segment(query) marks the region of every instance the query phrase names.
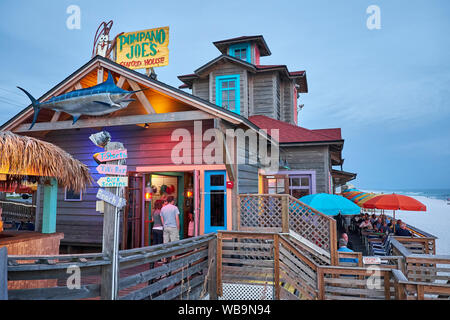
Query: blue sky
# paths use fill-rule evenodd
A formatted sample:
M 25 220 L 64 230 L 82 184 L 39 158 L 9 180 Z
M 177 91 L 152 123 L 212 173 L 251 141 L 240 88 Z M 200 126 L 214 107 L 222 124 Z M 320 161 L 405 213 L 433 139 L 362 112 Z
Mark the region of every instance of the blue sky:
M 290 70 L 307 70 L 309 93 L 302 95 L 301 102 L 306 105 L 300 113 L 300 125 L 311 129 L 333 127 L 341 127 L 345 140 L 344 155 L 344 170 L 359 173 L 355 185 L 362 188 L 450 188 L 450 44 L 447 37 L 450 32 L 450 1 L 383 1 L 379 0 L 313 1 L 168 1 L 11 1 L 1 0 L 0 5 L 0 68 L 0 123 L 4 123 L 30 102 L 15 86 L 20 85 L 38 97 L 48 90 L 90 59 L 94 34 L 101 21 L 115 20 L 111 34 L 164 26 L 170 26 L 170 65 L 157 69 L 158 79 L 174 86 L 180 85 L 177 75 L 189 73 L 221 53 L 212 45 L 213 41 L 245 35 L 263 34 L 272 52 L 271 56 L 262 58 L 261 64 L 286 64 Z M 74 4 L 81 8 L 81 30 L 66 29 L 67 7 Z M 381 10 L 381 30 L 368 30 L 366 7 L 377 4 Z

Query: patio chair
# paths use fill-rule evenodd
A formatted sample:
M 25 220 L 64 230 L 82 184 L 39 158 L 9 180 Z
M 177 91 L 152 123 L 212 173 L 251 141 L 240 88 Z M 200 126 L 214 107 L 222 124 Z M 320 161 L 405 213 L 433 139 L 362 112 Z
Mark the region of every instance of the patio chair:
M 391 245 L 390 247 L 391 241 L 391 235 L 387 235 L 382 242 L 374 241 L 370 241 L 369 243 L 370 251 L 371 255 L 376 256 L 386 256 L 390 255 Z

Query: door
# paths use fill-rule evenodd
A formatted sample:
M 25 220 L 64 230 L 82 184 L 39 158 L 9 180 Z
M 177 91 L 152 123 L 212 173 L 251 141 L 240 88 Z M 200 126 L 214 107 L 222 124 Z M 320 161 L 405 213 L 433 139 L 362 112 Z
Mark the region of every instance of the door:
M 266 194 L 288 194 L 289 192 L 289 179 L 287 175 L 267 175 L 263 176 L 263 192 Z
M 226 216 L 226 170 L 221 171 L 205 171 L 205 233 L 215 232 L 219 230 L 225 230 L 227 225 Z
M 129 179 L 128 188 L 126 189 L 127 201 L 127 205 L 124 213 L 123 226 L 123 242 L 122 248 L 125 249 L 138 248 L 142 246 L 143 236 L 143 176 L 137 176 L 134 174 L 130 174 Z

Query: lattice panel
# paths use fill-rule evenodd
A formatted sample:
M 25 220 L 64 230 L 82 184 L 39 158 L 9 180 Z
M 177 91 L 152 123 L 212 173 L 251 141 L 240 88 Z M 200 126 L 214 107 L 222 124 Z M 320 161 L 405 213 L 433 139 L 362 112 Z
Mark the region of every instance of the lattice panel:
M 227 283 L 223 283 L 223 295 L 218 300 L 274 300 L 274 287 L 271 285 L 253 285 L 247 284 Z
M 270 228 L 277 228 L 281 227 L 282 205 L 282 198 L 280 197 L 252 195 L 240 196 L 240 227 L 247 227 Z
M 295 199 L 290 197 L 289 200 L 289 228 L 303 237 L 325 250 L 330 251 L 330 223 L 328 218 L 315 212 Z

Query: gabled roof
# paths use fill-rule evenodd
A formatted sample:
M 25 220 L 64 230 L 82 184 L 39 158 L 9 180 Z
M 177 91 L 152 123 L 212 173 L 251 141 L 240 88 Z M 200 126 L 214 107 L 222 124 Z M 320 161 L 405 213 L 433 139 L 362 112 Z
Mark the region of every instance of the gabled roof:
M 246 42 L 256 42 L 257 45 L 259 49 L 261 57 L 262 56 L 267 56 L 271 55 L 270 49 L 269 49 L 267 44 L 262 35 L 257 35 L 255 36 L 244 36 L 227 39 L 213 42 L 213 43 L 219 50 L 221 52 L 224 54 L 228 53 L 227 52 L 227 48 L 231 45 Z
M 145 86 L 184 102 L 194 107 L 218 117 L 236 124 L 243 124 L 258 131 L 258 127 L 244 117 L 233 112 L 220 107 L 210 102 L 164 83 L 153 79 L 142 73 L 132 70 L 103 57 L 97 55 L 43 95 L 37 100 L 42 101 L 49 99 L 52 96 L 61 94 L 62 90 L 74 85 L 80 78 L 99 67 L 101 67 L 124 76 L 125 77 L 136 81 Z M 0 131 L 9 130 L 26 120 L 33 112 L 33 107 L 29 105 L 9 120 L 0 126 Z
M 282 73 L 287 78 L 296 80 L 296 82 L 300 87 L 299 92 L 303 93 L 307 93 L 308 91 L 306 76 L 306 71 L 298 71 L 290 72 L 286 65 L 255 65 L 231 56 L 223 54 L 205 64 L 197 69 L 191 74 L 182 75 L 178 76 L 180 81 L 185 83 L 178 88 L 192 88 L 193 81 L 200 78 L 202 73 L 203 72 L 214 65 L 225 60 L 237 64 L 253 73 L 268 72 L 277 71 Z
M 330 144 L 337 143 L 342 143 L 343 141 L 340 135 L 340 129 L 324 129 L 312 130 L 290 124 L 286 122 L 273 119 L 263 115 L 249 116 L 249 120 L 262 129 L 279 129 L 279 140 L 280 144 L 287 143 L 299 143 L 322 142 L 329 142 Z

